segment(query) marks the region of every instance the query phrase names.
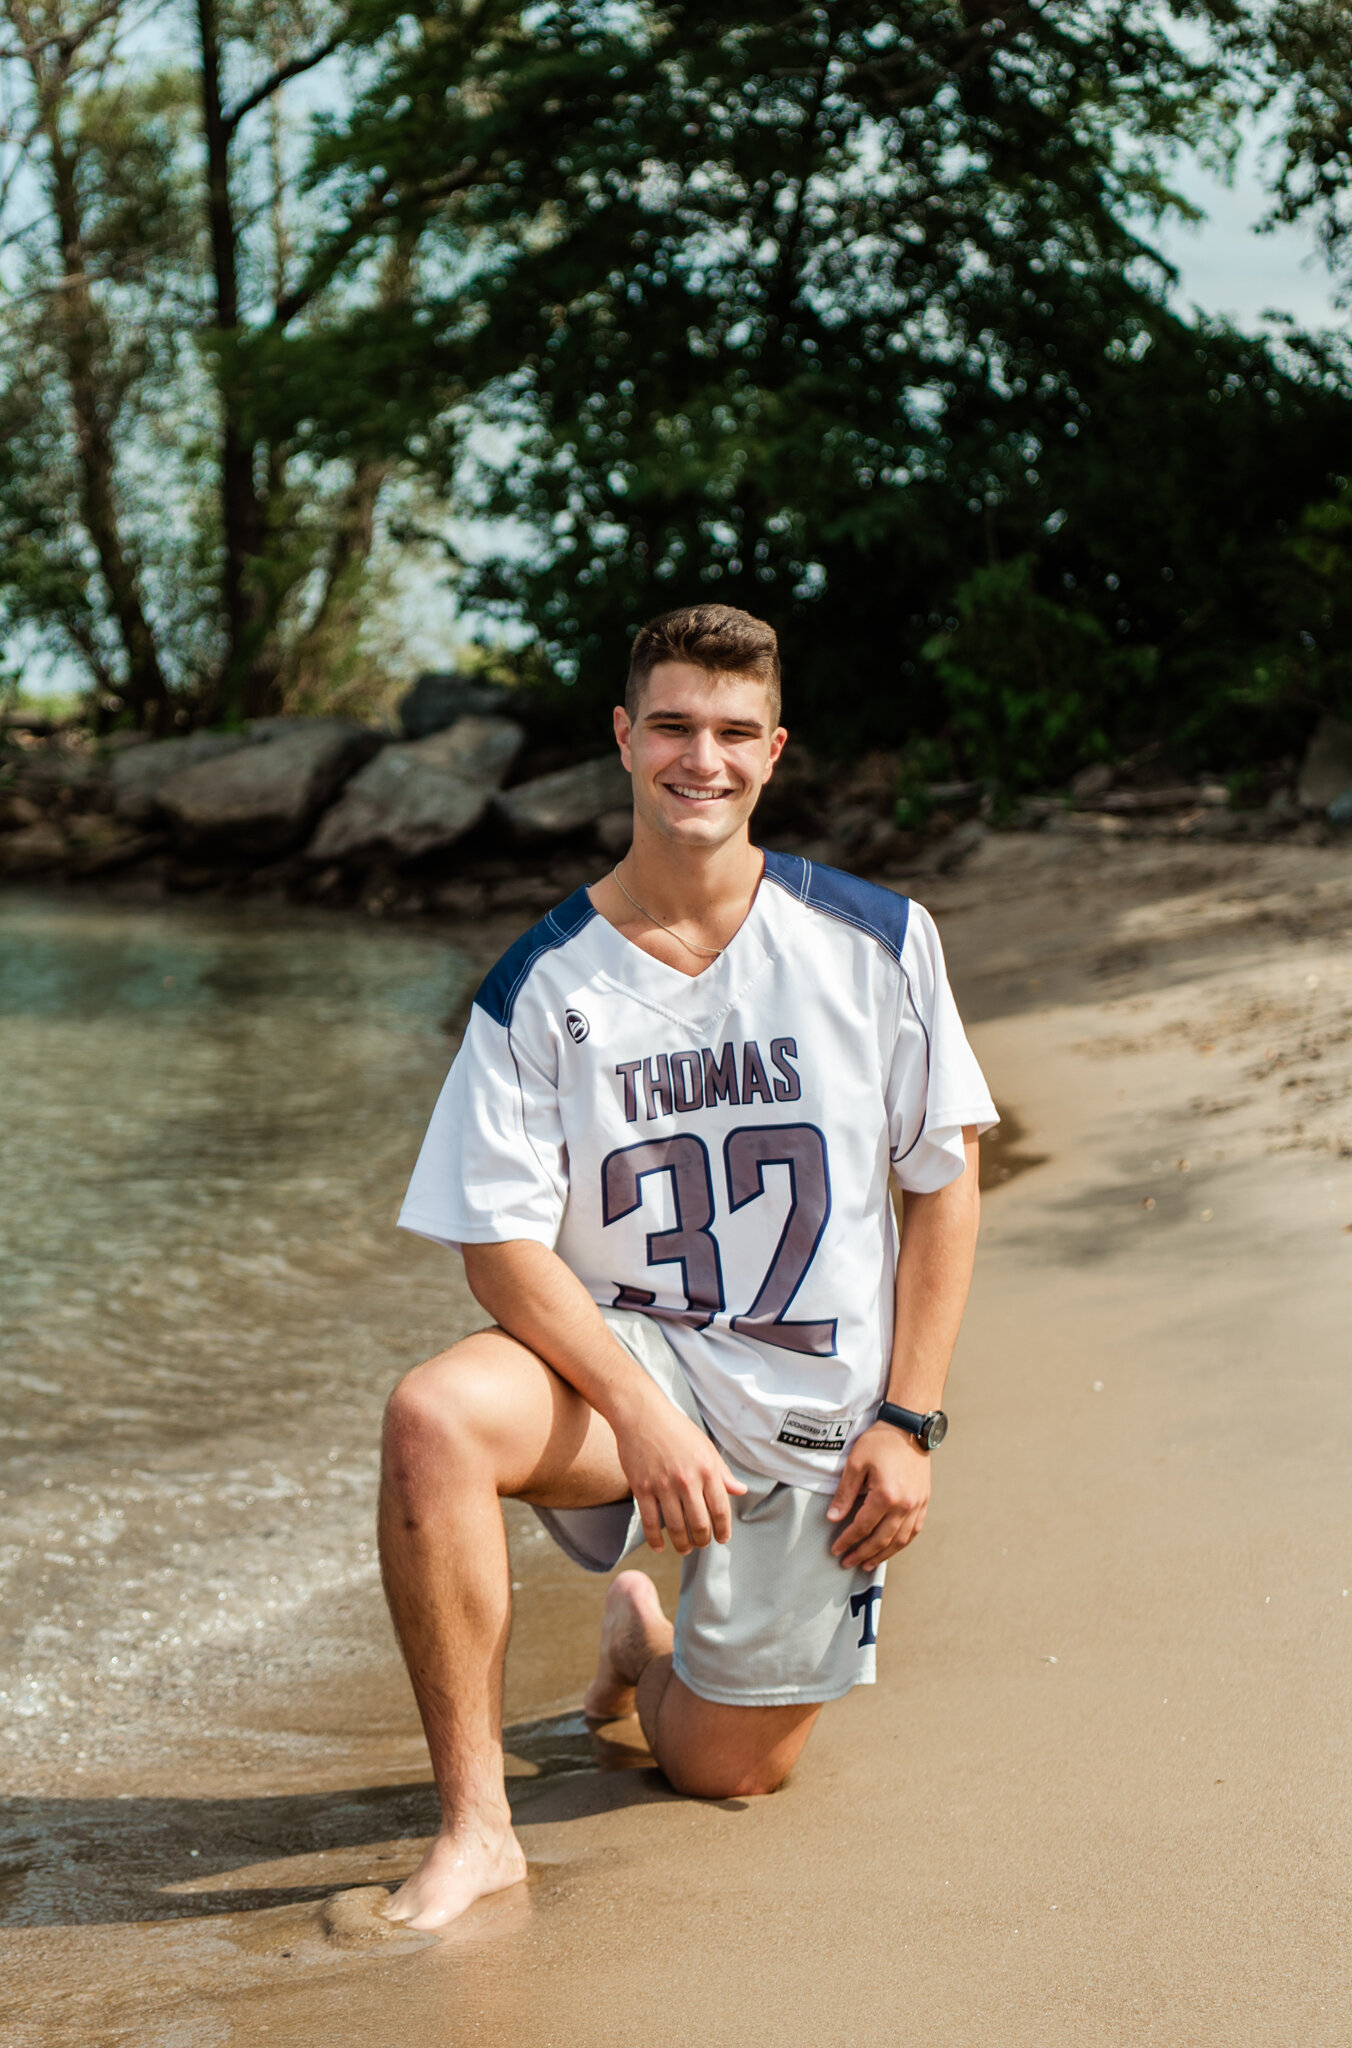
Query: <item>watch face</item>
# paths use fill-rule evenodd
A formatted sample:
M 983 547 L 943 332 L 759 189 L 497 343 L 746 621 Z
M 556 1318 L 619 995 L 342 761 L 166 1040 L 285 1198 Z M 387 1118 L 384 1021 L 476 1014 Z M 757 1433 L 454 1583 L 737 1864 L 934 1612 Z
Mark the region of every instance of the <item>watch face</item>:
M 925 1441 L 928 1448 L 932 1449 L 942 1442 L 947 1433 L 948 1421 L 943 1411 L 934 1411 L 927 1419 L 927 1425 L 925 1433 Z

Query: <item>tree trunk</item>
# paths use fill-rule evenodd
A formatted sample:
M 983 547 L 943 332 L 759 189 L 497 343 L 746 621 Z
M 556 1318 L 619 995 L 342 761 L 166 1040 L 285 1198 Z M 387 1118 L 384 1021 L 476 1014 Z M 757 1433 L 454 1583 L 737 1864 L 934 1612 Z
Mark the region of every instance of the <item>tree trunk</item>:
M 340 505 L 336 508 L 334 528 L 325 571 L 324 588 L 316 611 L 287 664 L 294 688 L 301 697 L 320 694 L 321 669 L 353 639 L 361 610 L 359 591 L 362 571 L 373 545 L 375 514 L 381 488 L 390 472 L 390 463 L 373 460 L 357 464 Z
M 115 455 L 100 374 L 100 358 L 106 339 L 105 322 L 94 296 L 86 262 L 75 152 L 64 143 L 59 116 L 61 82 L 52 62 L 45 59 L 26 6 L 10 9 L 17 28 L 34 51 L 30 59 L 38 118 L 49 152 L 51 196 L 61 251 L 62 278 L 52 297 L 53 323 L 59 338 L 76 435 L 81 519 L 97 556 L 126 661 L 126 680 L 116 691 L 138 721 L 156 731 L 167 728 L 170 715 L 169 694 L 142 598 L 136 566 L 122 538 L 115 488 Z
M 236 415 L 238 400 L 231 373 L 221 383 L 220 503 L 223 544 L 222 599 L 228 641 L 219 690 L 222 708 L 238 716 L 258 716 L 278 708 L 276 660 L 269 643 L 266 595 L 252 570 L 263 551 L 267 522 L 266 506 L 256 486 L 257 445 L 240 431 Z M 215 294 L 215 326 L 224 336 L 239 333 L 238 243 L 229 176 L 230 133 L 221 96 L 220 45 L 216 0 L 197 0 L 201 56 L 200 80 L 207 161 L 207 211 Z
M 320 601 L 287 666 L 296 689 L 302 695 L 317 682 L 320 663 L 354 638 L 360 612 L 359 593 L 361 574 L 374 543 L 374 525 L 379 496 L 393 465 L 381 459 L 357 460 L 341 503 L 337 508 Z M 389 308 L 408 299 L 416 238 L 401 237 L 390 244 L 382 266 L 380 296 L 382 305 Z

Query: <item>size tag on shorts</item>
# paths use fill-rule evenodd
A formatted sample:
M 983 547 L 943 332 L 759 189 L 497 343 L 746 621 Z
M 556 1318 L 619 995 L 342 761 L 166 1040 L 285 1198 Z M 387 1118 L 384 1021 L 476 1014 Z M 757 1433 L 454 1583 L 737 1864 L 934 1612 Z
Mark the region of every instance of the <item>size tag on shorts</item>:
M 836 1451 L 844 1448 L 852 1431 L 854 1420 L 825 1418 L 797 1411 L 789 1411 L 784 1418 L 776 1440 L 787 1445 L 815 1450 Z

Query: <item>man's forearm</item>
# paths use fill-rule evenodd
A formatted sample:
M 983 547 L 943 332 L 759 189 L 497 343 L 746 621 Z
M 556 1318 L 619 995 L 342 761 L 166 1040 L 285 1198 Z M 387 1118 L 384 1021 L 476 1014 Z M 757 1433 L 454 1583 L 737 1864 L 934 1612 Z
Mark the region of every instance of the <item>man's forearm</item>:
M 463 1251 L 467 1281 L 478 1302 L 501 1326 L 560 1374 L 613 1426 L 626 1414 L 651 1399 L 653 1383 L 637 1362 L 613 1336 L 590 1293 L 554 1251 L 534 1241 L 524 1239 L 486 1245 L 465 1245 Z
M 974 1131 L 964 1134 L 967 1168 L 962 1176 L 937 1193 L 905 1196 L 901 1250 L 897 1271 L 896 1320 L 887 1398 L 922 1413 L 939 1407 L 970 1284 L 979 1220 L 977 1139 Z
M 665 1528 L 678 1552 L 729 1538 L 731 1523 L 729 1495 L 745 1492 L 708 1434 L 675 1404 L 612 1334 L 590 1293 L 555 1253 L 532 1240 L 515 1240 L 504 1244 L 464 1247 L 466 1273 L 473 1293 L 500 1326 L 565 1379 L 612 1426 L 622 1470 L 630 1484 L 650 1547 L 663 1549 Z

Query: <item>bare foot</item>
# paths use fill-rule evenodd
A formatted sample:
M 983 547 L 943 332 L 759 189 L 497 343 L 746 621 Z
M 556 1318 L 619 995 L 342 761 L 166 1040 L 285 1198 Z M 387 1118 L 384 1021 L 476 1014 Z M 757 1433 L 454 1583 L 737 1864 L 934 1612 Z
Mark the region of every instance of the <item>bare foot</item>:
M 626 1717 L 634 1711 L 636 1683 L 652 1657 L 670 1653 L 674 1632 L 662 1609 L 656 1588 L 646 1574 L 633 1570 L 620 1573 L 609 1589 L 604 1606 L 597 1672 L 584 1698 L 584 1713 L 591 1720 L 608 1721 Z
M 439 1833 L 418 1867 L 393 1896 L 384 1915 L 388 1920 L 402 1922 L 419 1931 L 448 1925 L 478 1899 L 524 1880 L 527 1874 L 526 1858 L 508 1824 L 500 1835 L 463 1827 Z

